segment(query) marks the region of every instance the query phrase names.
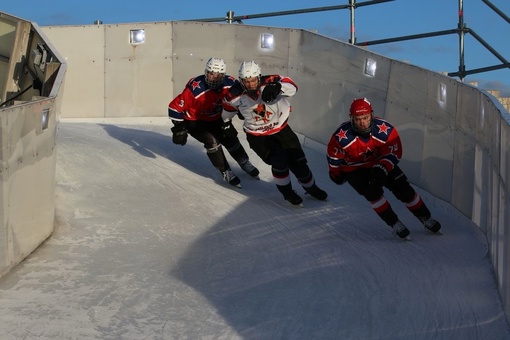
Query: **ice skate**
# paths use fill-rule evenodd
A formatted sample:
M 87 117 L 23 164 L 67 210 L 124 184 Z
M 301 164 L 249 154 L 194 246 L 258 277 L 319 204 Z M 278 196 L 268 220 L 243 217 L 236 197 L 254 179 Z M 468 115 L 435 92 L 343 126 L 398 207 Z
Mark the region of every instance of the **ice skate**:
M 441 224 L 436 220 L 432 218 L 430 218 L 422 222 L 424 226 L 428 231 L 429 231 L 436 234 L 442 234 L 441 230 Z
M 327 199 L 328 195 L 325 191 L 321 189 L 315 184 L 313 186 L 306 188 L 305 186 L 304 188 L 307 194 L 308 194 L 321 201 L 323 201 Z
M 222 172 L 222 175 L 225 181 L 231 185 L 236 187 L 241 188 L 240 179 L 235 175 L 231 169 L 227 169 L 226 171 Z
M 245 161 L 239 163 L 239 164 L 243 171 L 244 171 L 252 177 L 257 179 L 261 179 L 259 177 L 259 170 L 254 166 L 253 166 L 249 160 L 245 160 Z
M 391 228 L 393 229 L 393 233 L 397 236 L 402 239 L 408 240 L 412 240 L 411 239 L 409 236 L 410 232 L 406 226 L 400 221 L 398 220 Z
M 290 203 L 295 206 L 303 206 L 302 204 L 303 200 L 296 192 L 292 190 L 288 194 L 284 196 L 284 199 Z

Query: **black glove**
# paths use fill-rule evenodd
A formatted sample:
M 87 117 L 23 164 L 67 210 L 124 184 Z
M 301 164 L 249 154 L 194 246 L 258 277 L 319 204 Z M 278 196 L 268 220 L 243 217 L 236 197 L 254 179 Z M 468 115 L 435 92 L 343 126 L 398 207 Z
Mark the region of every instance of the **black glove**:
M 175 121 L 174 119 L 173 123 L 174 125 L 171 129 L 171 130 L 173 134 L 172 139 L 173 143 L 180 145 L 185 145 L 187 141 L 187 125 L 185 121 Z
M 270 83 L 265 86 L 262 92 L 262 96 L 261 97 L 264 102 L 268 103 L 276 99 L 276 97 L 280 94 L 281 90 L 281 83 L 277 82 L 278 83 Z
M 346 182 L 346 178 L 344 174 L 343 173 L 333 174 L 330 170 L 329 175 L 330 178 L 335 184 L 340 185 L 344 184 Z
M 237 131 L 230 120 L 223 122 L 222 127 L 222 136 L 225 138 L 233 138 L 237 136 Z
M 385 167 L 381 164 L 377 164 L 373 166 L 371 170 L 368 178 L 368 182 L 369 186 L 378 187 L 383 187 L 387 176 L 387 171 Z

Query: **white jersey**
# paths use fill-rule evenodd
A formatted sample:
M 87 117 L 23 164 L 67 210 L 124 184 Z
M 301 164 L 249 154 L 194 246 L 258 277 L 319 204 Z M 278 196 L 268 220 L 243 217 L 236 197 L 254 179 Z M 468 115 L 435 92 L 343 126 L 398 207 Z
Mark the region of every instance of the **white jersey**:
M 244 123 L 243 128 L 246 133 L 254 135 L 270 135 L 278 132 L 286 126 L 289 116 L 291 110 L 291 106 L 287 98 L 293 96 L 297 91 L 297 85 L 289 78 L 275 75 L 269 76 L 262 76 L 260 80 L 261 84 L 259 90 L 249 95 L 240 84 L 232 87 L 225 97 L 223 103 L 222 119 L 225 121 L 232 119 L 238 111 L 244 118 Z M 266 84 L 275 82 L 280 82 L 281 86 L 281 92 L 274 101 L 268 103 L 262 102 L 261 95 Z

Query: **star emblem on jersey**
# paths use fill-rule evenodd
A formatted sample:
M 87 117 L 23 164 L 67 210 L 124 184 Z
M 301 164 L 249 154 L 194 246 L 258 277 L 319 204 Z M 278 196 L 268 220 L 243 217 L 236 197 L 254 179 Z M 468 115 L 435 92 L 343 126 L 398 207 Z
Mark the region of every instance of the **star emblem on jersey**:
M 200 81 L 195 81 L 192 83 L 192 87 L 194 91 L 196 88 L 200 88 Z
M 266 113 L 265 105 L 262 104 L 258 104 L 256 108 L 254 109 L 253 110 L 254 113 L 258 115 L 258 116 L 265 117 Z
M 379 133 L 383 133 L 387 135 L 388 135 L 388 130 L 391 128 L 389 127 L 383 122 L 382 124 L 376 126 L 379 128 Z
M 364 161 L 370 160 L 369 159 L 374 157 L 374 151 L 369 148 L 367 148 L 365 152 L 359 154 L 364 156 Z
M 337 136 L 339 141 L 341 141 L 343 139 L 348 139 L 346 132 L 348 131 L 342 129 L 337 133 L 336 137 Z

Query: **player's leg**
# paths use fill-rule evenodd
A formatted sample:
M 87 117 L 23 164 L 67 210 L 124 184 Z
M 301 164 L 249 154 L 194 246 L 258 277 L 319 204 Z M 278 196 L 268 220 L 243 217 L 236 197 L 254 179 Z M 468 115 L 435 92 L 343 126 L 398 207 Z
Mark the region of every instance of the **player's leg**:
M 441 229 L 441 226 L 439 222 L 431 217 L 431 213 L 421 197 L 410 184 L 406 176 L 398 166 L 396 166 L 388 175 L 386 185 L 390 191 L 394 194 L 397 199 L 404 203 L 411 213 L 420 220 L 427 229 L 435 233 Z
M 271 171 L 273 176 L 273 180 L 279 192 L 283 195 L 284 199 L 294 205 L 301 205 L 303 199 L 293 190 L 289 172 L 289 166 L 286 152 L 281 148 L 280 144 L 275 135 L 265 136 L 256 136 L 248 134 L 247 139 L 251 149 L 267 164 L 271 166 Z
M 220 171 L 225 181 L 232 185 L 236 186 L 240 186 L 240 180 L 232 171 L 224 154 L 222 146 L 220 142 L 215 135 L 208 131 L 207 126 L 207 122 L 197 122 L 192 129 L 188 131 L 191 136 L 203 144 L 207 155 L 210 161 L 217 170 Z
M 346 180 L 354 189 L 368 201 L 375 212 L 386 224 L 392 228 L 395 234 L 401 238 L 407 238 L 410 232 L 400 220 L 392 208 L 390 204 L 384 196 L 384 191 L 382 187 L 368 186 L 368 177 L 371 169 L 359 168 L 361 169 L 346 173 Z
M 250 162 L 249 157 L 244 148 L 241 144 L 237 136 L 229 137 L 224 137 L 222 131 L 221 127 L 222 123 L 220 120 L 210 123 L 209 131 L 214 135 L 227 150 L 229 153 L 236 161 L 243 170 L 251 176 L 257 178 L 259 174 L 259 170 Z
M 319 200 L 326 200 L 328 196 L 326 192 L 318 187 L 312 172 L 307 163 L 307 159 L 298 138 L 291 128 L 287 125 L 283 130 L 279 132 L 277 138 L 282 148 L 286 150 L 289 168 L 290 170 L 307 193 Z

